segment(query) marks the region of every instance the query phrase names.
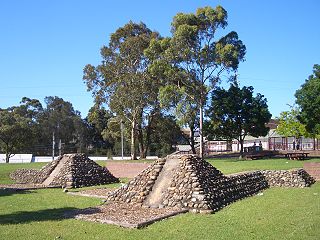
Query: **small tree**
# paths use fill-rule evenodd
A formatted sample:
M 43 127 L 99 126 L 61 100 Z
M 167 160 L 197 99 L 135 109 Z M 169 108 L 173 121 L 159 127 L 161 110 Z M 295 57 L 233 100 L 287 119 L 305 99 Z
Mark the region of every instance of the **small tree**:
M 0 109 L 0 145 L 1 149 L 5 152 L 6 158 L 6 163 L 9 163 L 9 159 L 18 151 L 22 149 L 28 145 L 29 138 L 31 138 L 32 132 L 30 127 L 31 119 L 26 117 L 22 116 L 16 112 L 17 108 L 13 108 L 9 109 Z
M 248 134 L 254 137 L 265 136 L 268 132 L 269 128 L 266 127 L 266 123 L 270 122 L 271 115 L 268 109 L 266 97 L 258 93 L 256 97 L 253 97 L 253 87 L 244 87 L 241 89 L 236 85 L 231 85 L 228 91 L 221 88 L 214 90 L 211 97 L 211 105 L 208 110 L 208 115 L 209 119 L 206 123 L 208 131 L 207 132 L 225 139 L 237 139 L 240 144 L 240 158 L 243 158 L 243 147 L 244 139 Z
M 300 112 L 298 108 L 291 108 L 291 110 L 289 111 L 285 111 L 280 113 L 279 121 L 279 125 L 277 127 L 276 132 L 286 137 L 295 137 L 295 139 L 297 139 L 303 136 L 307 136 L 308 134 L 306 130 L 305 125 L 301 123 L 298 119 Z

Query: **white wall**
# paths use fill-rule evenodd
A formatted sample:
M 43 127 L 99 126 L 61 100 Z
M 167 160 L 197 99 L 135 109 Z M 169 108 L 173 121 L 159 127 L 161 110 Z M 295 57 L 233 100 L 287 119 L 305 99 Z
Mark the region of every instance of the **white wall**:
M 50 156 L 33 156 L 32 158 L 32 162 L 50 162 L 52 161 L 52 157 Z M 57 159 L 59 157 L 56 157 L 53 159 Z
M 96 156 L 89 156 L 90 159 L 94 161 L 100 160 L 104 161 L 108 160 L 108 157 Z
M 32 160 L 32 154 L 17 154 L 13 155 L 9 160 L 9 163 L 30 163 Z M 0 163 L 5 163 L 6 155 L 4 154 L 0 154 Z
M 10 158 L 9 163 L 21 163 L 40 162 L 50 162 L 52 161 L 52 157 L 50 156 L 32 156 L 32 154 L 16 154 Z M 107 161 L 108 159 L 108 157 L 100 156 L 89 156 L 90 159 L 94 161 L 100 160 L 103 161 Z M 0 163 L 5 163 L 5 154 L 0 154 Z M 158 159 L 158 157 L 156 156 L 147 156 L 146 159 L 150 159 L 150 160 L 154 159 Z M 122 160 L 122 157 L 112 157 L 112 160 Z M 131 157 L 124 157 L 123 160 L 131 160 Z M 59 157 L 57 156 L 53 159 L 57 159 Z

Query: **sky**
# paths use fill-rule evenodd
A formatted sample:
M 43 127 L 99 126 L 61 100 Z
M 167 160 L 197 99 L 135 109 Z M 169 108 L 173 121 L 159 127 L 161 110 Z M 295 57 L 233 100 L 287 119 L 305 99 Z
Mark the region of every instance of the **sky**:
M 247 48 L 246 60 L 239 65 L 238 71 L 240 86 L 253 86 L 256 93 L 261 93 L 267 98 L 270 111 L 274 117 L 279 116 L 280 112 L 289 110 L 289 106 L 295 103 L 294 94 L 311 74 L 314 64 L 320 64 L 320 1 L 316 0 L 270 0 L 266 1 L 246 0 L 223 0 L 219 1 L 191 0 L 169 0 L 156 1 L 138 0 L 134 1 L 126 0 L 111 1 L 95 0 L 86 1 L 78 0 L 0 0 L 0 108 L 5 108 L 19 104 L 23 96 L 38 99 L 43 103 L 46 96 L 57 96 L 72 103 L 75 109 L 81 112 L 82 117 L 86 117 L 89 109 L 93 106 L 93 99 L 82 79 L 85 64 L 97 65 L 101 62 L 100 49 L 103 45 L 108 45 L 110 35 L 131 20 L 135 22 L 143 22 L 152 30 L 156 30 L 164 37 L 171 36 L 170 30 L 172 19 L 178 12 L 189 13 L 195 13 L 197 8 L 207 6 L 213 7 L 220 5 L 228 11 L 228 27 L 220 33 L 223 34 L 235 30 Z

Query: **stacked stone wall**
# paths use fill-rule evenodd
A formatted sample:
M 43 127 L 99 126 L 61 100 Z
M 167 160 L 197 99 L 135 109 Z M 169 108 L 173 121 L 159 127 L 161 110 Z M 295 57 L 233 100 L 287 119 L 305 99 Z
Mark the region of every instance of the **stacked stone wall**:
M 63 158 L 68 158 L 64 164 L 61 168 L 58 174 L 53 179 L 49 186 L 81 187 L 85 186 L 89 186 L 112 183 L 119 182 L 119 179 L 113 176 L 107 168 L 101 166 L 90 159 L 84 154 L 66 154 L 49 163 L 43 167 L 39 170 L 31 169 L 20 169 L 10 174 L 10 177 L 18 183 L 33 183 L 40 184 L 44 182 L 49 176 Z
M 217 211 L 227 205 L 238 200 L 255 194 L 271 186 L 294 187 L 305 187 L 309 186 L 315 181 L 302 169 L 279 171 L 275 170 L 271 171 L 255 171 L 229 175 L 224 175 L 217 169 L 207 162 L 197 157 L 188 155 L 189 156 L 180 156 L 175 160 L 179 161 L 179 167 L 174 172 L 168 189 L 160 196 L 163 200 L 159 207 L 175 207 L 186 208 L 193 212 L 208 213 Z M 120 201 L 130 203 L 136 203 L 147 204 L 146 197 L 150 193 L 166 159 L 158 161 L 145 170 L 126 185 L 115 191 L 110 193 L 107 200 L 114 201 Z M 155 168 L 158 171 L 154 172 Z
M 118 189 L 114 191 L 109 193 L 107 200 L 113 201 L 117 201 L 129 203 L 137 203 L 142 204 L 143 202 L 152 190 L 155 182 L 165 163 L 165 159 L 159 159 L 152 163 L 148 168 L 144 169 L 141 173 L 124 185 Z
M 259 172 L 242 174 L 243 175 L 233 175 L 229 177 L 225 176 L 218 170 L 210 164 L 195 157 L 189 157 L 180 159 L 180 169 L 177 170 L 173 178 L 169 189 L 165 196 L 163 203 L 164 206 L 172 207 L 175 206 L 187 208 L 195 212 L 209 212 L 216 211 L 229 204 L 237 200 L 254 194 L 268 187 L 268 184 L 265 180 L 263 175 Z
M 69 155 L 65 155 L 68 159 L 64 164 L 59 173 L 53 180 L 53 181 L 49 184 L 53 186 L 60 185 L 58 186 L 79 187 L 90 186 L 104 184 L 119 182 L 119 179 L 113 176 L 107 168 L 101 166 L 90 159 L 84 154 L 73 154 Z
M 14 180 L 17 183 L 28 183 L 41 184 L 50 174 L 57 165 L 61 159 L 63 157 L 60 157 L 47 164 L 40 169 L 39 170 L 35 169 L 19 169 L 11 173 L 10 174 L 10 178 Z
M 307 187 L 314 183 L 316 181 L 303 169 L 294 169 L 292 170 L 269 170 L 261 171 L 264 176 L 268 182 L 269 186 L 284 187 L 301 187 L 299 188 Z

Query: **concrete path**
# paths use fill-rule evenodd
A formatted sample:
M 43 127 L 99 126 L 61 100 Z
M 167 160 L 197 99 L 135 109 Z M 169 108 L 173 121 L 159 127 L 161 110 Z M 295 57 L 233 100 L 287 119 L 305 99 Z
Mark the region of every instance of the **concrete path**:
M 50 174 L 46 180 L 41 184 L 47 186 L 48 186 L 52 183 L 53 179 L 57 176 L 64 165 L 64 163 L 68 160 L 67 157 L 63 157 L 59 162 L 52 172 Z
M 159 207 L 163 200 L 164 194 L 169 187 L 173 176 L 174 171 L 178 168 L 179 164 L 179 159 L 177 158 L 168 158 L 163 166 L 162 170 L 156 180 L 151 192 L 148 196 L 144 203 L 144 205 L 151 206 L 149 207 L 155 208 Z

